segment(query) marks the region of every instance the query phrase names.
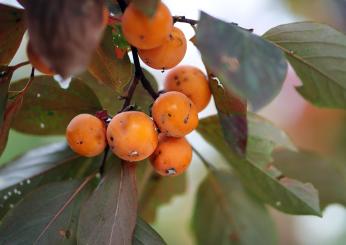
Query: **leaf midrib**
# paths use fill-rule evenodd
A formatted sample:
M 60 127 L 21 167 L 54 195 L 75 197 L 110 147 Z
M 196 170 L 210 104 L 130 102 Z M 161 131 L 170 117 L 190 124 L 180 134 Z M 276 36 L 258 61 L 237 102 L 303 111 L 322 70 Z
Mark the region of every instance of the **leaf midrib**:
M 343 88 L 344 88 L 338 81 L 328 75 L 324 72 L 319 69 L 309 62 L 307 62 L 304 58 L 300 56 L 295 54 L 296 51 L 291 52 L 291 51 L 284 47 L 280 45 L 279 45 L 274 41 L 268 40 L 272 43 L 277 47 L 284 51 L 286 54 L 294 58 L 299 62 L 309 67 L 322 76 L 329 80 L 330 80 L 335 83 L 339 86 Z

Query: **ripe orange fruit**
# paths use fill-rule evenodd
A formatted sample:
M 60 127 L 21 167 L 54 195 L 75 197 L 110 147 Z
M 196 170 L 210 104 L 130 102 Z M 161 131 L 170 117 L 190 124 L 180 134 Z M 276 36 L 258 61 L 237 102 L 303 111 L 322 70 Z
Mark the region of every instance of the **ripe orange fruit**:
M 154 121 L 161 131 L 163 133 L 168 136 L 177 137 L 182 137 L 193 131 L 198 125 L 198 113 L 195 106 L 190 99 L 183 94 L 175 91 L 171 91 L 163 94 L 158 97 L 155 101 L 152 108 L 152 113 Z
M 42 73 L 48 75 L 53 75 L 56 73 L 44 63 L 39 55 L 36 54 L 31 45 L 30 42 L 29 42 L 27 46 L 27 55 L 29 60 L 33 67 Z
M 88 114 L 80 114 L 73 118 L 67 127 L 66 132 L 66 138 L 68 143 L 72 150 L 79 154 L 83 156 L 90 157 L 96 156 L 103 152 L 106 146 L 106 128 L 104 122 L 98 118 L 92 115 Z
M 147 50 L 139 49 L 139 55 L 143 61 L 145 63 L 149 66 L 155 69 L 163 69 L 161 70 L 169 69 L 177 65 L 181 62 L 185 55 L 187 48 L 187 42 L 184 33 L 178 28 L 174 27 L 171 33 L 165 42 L 160 46 L 156 48 Z
M 167 75 L 164 85 L 164 89 L 167 91 L 178 91 L 186 95 L 195 105 L 198 112 L 202 111 L 208 104 L 211 98 L 211 93 L 208 80 L 202 71 L 196 67 L 191 66 L 187 65 L 182 65 L 171 70 Z
M 168 137 L 160 133 L 159 137 L 159 141 L 158 146 L 153 154 L 150 158 L 151 163 L 157 173 L 164 176 L 169 176 L 178 175 L 182 173 L 187 169 L 191 162 L 192 158 L 192 149 L 190 145 L 185 138 L 180 138 Z
M 146 16 L 140 11 L 131 3 L 126 9 L 122 17 L 122 30 L 125 37 L 128 42 L 132 45 L 140 49 L 151 49 L 159 46 L 164 43 L 167 38 L 171 32 L 173 27 L 173 22 L 172 17 L 168 8 L 163 3 L 159 3 L 155 14 L 151 17 Z
M 136 161 L 140 161 L 150 156 L 154 151 L 157 146 L 158 140 L 158 134 L 155 127 L 153 120 L 143 112 L 133 111 L 129 111 L 120 113 L 113 117 L 107 128 L 107 139 L 112 151 L 116 155 L 120 158 L 131 162 Z

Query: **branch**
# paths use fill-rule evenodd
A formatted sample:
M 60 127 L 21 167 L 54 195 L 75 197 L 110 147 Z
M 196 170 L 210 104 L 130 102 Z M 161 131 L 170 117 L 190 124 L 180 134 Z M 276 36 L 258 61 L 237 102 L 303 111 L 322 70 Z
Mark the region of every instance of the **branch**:
M 151 85 L 149 81 L 145 76 L 140 64 L 137 48 L 131 46 L 132 54 L 134 62 L 135 68 L 135 76 L 138 76 L 138 78 L 141 82 L 141 83 L 146 90 L 151 96 L 154 100 L 158 97 L 158 94 Z
M 192 27 L 196 27 L 194 26 L 198 25 L 199 20 L 198 22 L 198 20 L 190 19 L 189 19 L 184 16 L 173 16 L 173 22 L 175 23 L 177 22 L 190 24 Z M 236 23 L 232 22 L 230 24 L 237 26 L 242 29 L 246 31 L 253 32 L 254 30 L 253 28 L 249 29 L 241 27 Z
M 124 12 L 127 7 L 127 4 L 125 0 L 117 0 L 117 1 L 122 12 Z
M 187 23 L 191 25 L 193 25 L 193 26 L 198 24 L 198 21 L 197 20 L 189 19 L 184 16 L 173 16 L 173 22 L 176 23 L 176 22 Z

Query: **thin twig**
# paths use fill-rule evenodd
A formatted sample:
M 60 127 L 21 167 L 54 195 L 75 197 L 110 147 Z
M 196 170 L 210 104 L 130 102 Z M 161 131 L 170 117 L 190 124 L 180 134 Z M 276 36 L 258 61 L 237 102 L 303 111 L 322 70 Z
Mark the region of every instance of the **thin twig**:
M 193 19 L 189 19 L 184 16 L 173 16 L 173 22 L 176 23 L 176 22 L 187 23 L 191 25 L 193 25 L 193 26 L 198 24 L 198 21 Z
M 184 16 L 174 16 L 173 18 L 173 22 L 175 23 L 177 22 L 190 24 L 193 28 L 195 28 L 199 21 L 198 20 L 190 19 L 189 19 Z M 252 28 L 248 29 L 246 28 L 240 27 L 237 23 L 231 22 L 230 24 L 237 26 L 242 29 L 246 31 L 252 32 L 255 30 Z
M 30 64 L 30 62 L 28 61 L 20 63 L 19 63 L 14 66 L 11 67 L 13 70 L 14 71 L 23 66 Z
M 139 59 L 138 52 L 137 48 L 133 47 L 131 47 L 133 59 L 135 67 L 135 76 L 139 76 L 138 77 L 141 82 L 141 83 L 146 90 L 149 94 L 154 100 L 158 97 L 158 93 L 154 90 L 149 81 L 145 76 L 145 75 L 141 67 Z

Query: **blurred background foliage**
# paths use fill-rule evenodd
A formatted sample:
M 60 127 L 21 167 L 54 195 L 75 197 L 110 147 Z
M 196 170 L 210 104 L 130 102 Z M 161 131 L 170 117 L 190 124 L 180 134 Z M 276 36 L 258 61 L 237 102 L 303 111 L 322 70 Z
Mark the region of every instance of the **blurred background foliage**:
M 203 10 L 219 18 L 232 22 L 238 23 L 242 26 L 255 29 L 256 34 L 262 34 L 267 30 L 276 25 L 303 20 L 308 20 L 326 23 L 344 32 L 346 31 L 346 0 L 223 0 L 204 1 L 194 0 L 164 0 L 174 15 L 185 15 L 191 18 L 198 18 L 199 10 Z M 268 106 L 259 113 L 284 129 L 298 146 L 304 149 L 314 151 L 322 155 L 337 157 L 346 168 L 346 116 L 344 111 L 317 108 L 302 99 L 295 90 L 293 86 L 301 83 L 294 72 L 290 69 L 283 89 L 279 96 Z M 323 218 L 302 216 L 290 216 L 271 209 L 271 213 L 275 220 L 279 233 L 280 244 L 323 245 L 321 244 L 336 245 L 346 244 L 346 209 L 340 205 L 331 205 L 323 212 Z M 191 218 L 197 189 L 207 172 L 198 158 L 194 157 L 192 166 L 188 172 L 188 182 L 185 193 L 172 199 L 161 207 L 153 224 L 156 229 L 169 244 L 196 244 L 191 231 Z M 32 148 L 52 142 L 64 140 L 62 136 L 46 136 L 42 137 L 27 135 L 11 130 L 8 145 L 0 160 L 1 164 Z M 189 140 L 198 143 L 199 149 L 208 160 L 218 165 L 224 162 L 219 154 L 205 143 L 197 133 L 189 135 Z M 194 64 L 202 67 L 198 52 L 194 46 L 189 43 L 188 52 L 182 64 Z M 26 60 L 25 50 L 27 39 L 25 38 L 12 64 Z M 13 81 L 28 76 L 31 68 L 25 67 L 16 72 Z M 162 79 L 165 75 L 158 71 L 154 71 L 146 67 L 156 78 L 160 87 Z M 206 111 L 202 113 L 202 117 L 215 113 L 215 108 L 212 102 Z M 181 25 L 188 38 L 192 36 L 193 32 L 189 26 Z M 1 2 L 15 4 L 14 0 L 0 1 Z

